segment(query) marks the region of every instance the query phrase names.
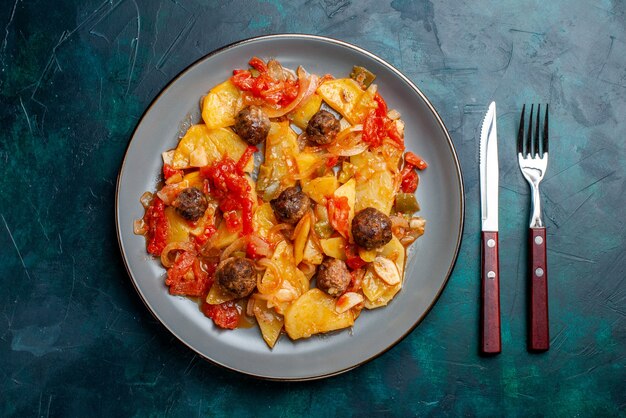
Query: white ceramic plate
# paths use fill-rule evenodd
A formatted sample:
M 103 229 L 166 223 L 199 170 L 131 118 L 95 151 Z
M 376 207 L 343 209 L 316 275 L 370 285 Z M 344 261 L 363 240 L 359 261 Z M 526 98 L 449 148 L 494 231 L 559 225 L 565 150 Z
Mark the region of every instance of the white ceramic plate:
M 212 53 L 194 63 L 175 78 L 157 97 L 145 112 L 130 141 L 118 178 L 116 200 L 116 224 L 120 248 L 129 274 L 142 300 L 158 320 L 181 341 L 206 359 L 233 370 L 262 378 L 286 380 L 304 380 L 326 377 L 349 370 L 381 354 L 405 337 L 424 317 L 432 307 L 445 286 L 456 259 L 462 235 L 464 212 L 464 199 L 461 172 L 456 153 L 445 126 L 426 96 L 408 79 L 389 64 L 369 52 L 344 42 L 317 36 L 288 34 L 259 37 L 235 43 Z M 229 77 L 235 68 L 245 68 L 251 56 L 277 58 L 285 67 L 294 68 L 301 64 L 310 73 L 347 76 L 354 65 L 364 66 L 377 75 L 376 82 L 390 109 L 399 109 L 406 124 L 405 139 L 407 149 L 421 155 L 430 165 L 422 172 L 417 197 L 421 207 L 420 216 L 427 219 L 426 232 L 412 247 L 408 257 L 404 287 L 387 307 L 363 312 L 351 329 L 294 342 L 284 335 L 272 351 L 267 347 L 257 328 L 222 331 L 200 312 L 197 302 L 186 298 L 170 296 L 164 283 L 164 270 L 159 261 L 147 256 L 144 237 L 133 234 L 133 220 L 143 217 L 143 209 L 138 198 L 146 191 L 154 191 L 162 165 L 161 152 L 176 147 L 184 120 L 200 121 L 199 99 L 213 86 Z

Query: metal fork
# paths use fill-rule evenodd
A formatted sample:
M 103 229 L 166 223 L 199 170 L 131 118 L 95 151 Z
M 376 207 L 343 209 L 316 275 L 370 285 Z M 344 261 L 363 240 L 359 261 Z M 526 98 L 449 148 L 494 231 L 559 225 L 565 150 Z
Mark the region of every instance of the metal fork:
M 540 136 L 540 122 L 541 104 L 537 108 L 536 118 L 533 131 L 533 122 L 534 104 L 531 108 L 526 135 L 524 130 L 525 112 L 525 104 L 523 107 L 520 120 L 517 143 L 519 166 L 522 174 L 529 184 L 532 194 L 529 238 L 530 296 L 529 334 L 528 349 L 534 351 L 545 351 L 549 349 L 549 332 L 547 275 L 546 230 L 542 217 L 539 185 L 545 174 L 548 162 L 548 104 L 545 112 L 542 135 Z

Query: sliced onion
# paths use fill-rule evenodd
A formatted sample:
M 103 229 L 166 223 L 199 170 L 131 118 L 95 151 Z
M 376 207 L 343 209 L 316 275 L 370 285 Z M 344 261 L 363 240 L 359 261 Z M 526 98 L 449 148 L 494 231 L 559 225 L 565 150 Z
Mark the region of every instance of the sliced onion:
M 259 237 L 255 235 L 249 235 L 249 243 L 255 246 L 255 253 L 261 255 L 265 257 L 269 257 L 272 255 L 272 251 L 270 245 L 265 241 Z
M 277 60 L 273 59 L 268 61 L 267 66 L 268 72 L 270 77 L 276 80 L 280 81 L 284 81 L 288 78 L 281 64 Z
M 141 203 L 144 208 L 145 209 L 149 207 L 153 198 L 153 194 L 150 192 L 146 192 L 141 195 L 140 200 Z
M 271 298 L 271 296 L 270 295 L 266 295 L 259 293 L 255 293 L 250 296 L 250 299 L 261 300 L 265 301 L 269 301 Z
M 299 265 L 298 267 L 309 281 L 312 278 L 316 271 L 316 267 L 315 265 L 311 263 L 306 261 L 302 261 Z
M 246 315 L 250 317 L 253 317 L 254 315 L 255 299 L 251 297 L 251 298 L 248 299 L 246 307 Z
M 390 120 L 396 120 L 400 118 L 401 116 L 401 115 L 399 111 L 395 109 L 390 109 L 392 110 L 388 111 L 387 116 Z
M 182 181 L 177 183 L 172 184 L 168 184 L 162 188 L 158 193 L 157 191 L 157 195 L 166 205 L 170 205 L 175 199 L 180 192 L 189 185 L 187 181 Z
M 280 288 L 276 293 L 274 297 L 274 300 L 279 303 L 282 302 L 290 302 L 294 300 L 298 297 L 298 294 L 296 290 L 292 288 Z M 289 282 L 284 282 L 287 283 Z
M 173 265 L 174 261 L 173 257 L 170 256 L 170 253 L 177 251 L 184 251 L 191 252 L 195 254 L 195 248 L 193 243 L 187 242 L 171 242 L 164 247 L 161 254 L 161 262 L 164 267 L 167 268 L 171 267 Z
M 402 216 L 396 215 L 391 215 L 390 217 L 391 223 L 391 227 L 393 235 L 397 237 L 400 241 L 405 237 L 407 232 L 409 228 L 409 223 L 407 219 Z
M 328 151 L 333 154 L 339 156 L 345 156 L 347 157 L 357 155 L 365 151 L 370 146 L 362 140 L 362 136 L 360 133 L 363 129 L 363 125 L 355 125 L 346 129 L 345 129 L 338 134 L 334 142 L 328 147 Z
M 147 231 L 147 226 L 143 219 L 143 218 L 135 220 L 134 219 L 133 227 L 133 231 L 135 235 L 144 235 Z
M 280 223 L 270 228 L 269 232 L 269 236 L 272 241 L 274 241 L 274 236 L 283 231 L 287 231 L 289 236 L 293 233 L 294 227 L 295 226 L 285 223 Z M 282 239 L 277 240 L 281 242 Z
M 220 256 L 220 263 L 230 257 L 233 252 L 243 249 L 247 245 L 248 241 L 248 236 L 237 238 L 234 242 L 224 249 Z
M 263 109 L 269 118 L 275 118 L 283 116 L 295 109 L 298 105 L 308 99 L 316 91 L 318 83 L 318 77 L 314 75 L 307 76 L 306 72 L 302 67 L 298 67 L 297 71 L 299 86 L 299 92 L 295 99 L 288 105 L 279 109 L 267 107 L 267 106 Z
M 263 258 L 257 261 L 258 265 L 266 268 L 266 272 L 268 269 L 273 277 L 272 283 L 264 283 L 263 279 L 264 275 L 257 275 L 257 288 L 261 294 L 270 294 L 280 288 L 283 282 L 283 278 L 278 267 L 275 262 L 268 258 Z

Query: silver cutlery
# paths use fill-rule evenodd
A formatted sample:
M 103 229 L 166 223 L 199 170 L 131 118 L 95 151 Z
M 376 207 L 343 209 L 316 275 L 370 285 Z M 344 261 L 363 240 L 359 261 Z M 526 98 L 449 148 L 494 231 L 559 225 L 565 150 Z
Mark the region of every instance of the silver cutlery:
M 501 350 L 501 337 L 499 281 L 498 228 L 498 195 L 499 175 L 497 141 L 496 108 L 496 103 L 492 101 L 483 121 L 480 139 L 480 162 L 479 160 L 482 226 L 481 240 L 482 244 L 481 273 L 481 351 L 484 354 L 498 354 Z
M 529 331 L 528 349 L 534 351 L 545 351 L 549 349 L 548 289 L 547 284 L 548 277 L 546 248 L 546 229 L 542 217 L 539 185 L 545 174 L 548 162 L 548 104 L 546 107 L 542 135 L 540 135 L 540 119 L 541 107 L 540 103 L 537 107 L 536 118 L 533 131 L 533 119 L 534 105 L 531 106 L 527 132 L 524 131 L 524 122 L 525 104 L 522 110 L 517 142 L 518 162 L 522 174 L 529 184 L 531 189 L 531 211 L 529 237 L 530 298 Z

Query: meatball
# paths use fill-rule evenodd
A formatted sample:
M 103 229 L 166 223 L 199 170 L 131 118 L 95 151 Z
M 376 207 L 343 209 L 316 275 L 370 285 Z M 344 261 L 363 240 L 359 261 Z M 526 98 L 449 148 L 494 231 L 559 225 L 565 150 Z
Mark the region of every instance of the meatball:
M 277 198 L 270 201 L 271 206 L 273 209 L 276 216 L 279 221 L 291 224 L 295 224 L 302 218 L 309 208 L 311 204 L 309 197 L 304 193 L 300 191 L 295 187 L 289 187 L 282 192 Z
M 340 124 L 333 114 L 325 110 L 320 110 L 310 119 L 306 131 L 308 139 L 320 145 L 331 143 L 334 139 L 340 129 Z
M 380 247 L 388 243 L 392 238 L 391 220 L 388 216 L 374 208 L 368 207 L 355 215 L 352 222 L 352 234 L 356 244 L 366 249 L 372 249 Z
M 243 109 L 236 115 L 234 129 L 236 133 L 250 145 L 256 145 L 262 142 L 266 139 L 271 127 L 269 117 L 263 112 L 261 108 L 254 106 L 250 106 Z
M 178 213 L 187 220 L 192 221 L 196 221 L 202 217 L 207 209 L 208 205 L 207 199 L 201 191 L 193 187 L 189 187 L 182 190 L 172 203 Z
M 336 297 L 344 293 L 349 285 L 351 280 L 351 276 L 344 261 L 338 259 L 327 257 L 319 267 L 317 275 L 317 287 L 331 296 Z
M 219 266 L 215 274 L 215 278 L 217 283 L 220 287 L 233 295 L 237 298 L 242 298 L 251 294 L 254 290 L 257 284 L 256 271 L 252 261 L 244 258 L 233 258 Z

